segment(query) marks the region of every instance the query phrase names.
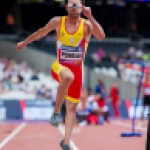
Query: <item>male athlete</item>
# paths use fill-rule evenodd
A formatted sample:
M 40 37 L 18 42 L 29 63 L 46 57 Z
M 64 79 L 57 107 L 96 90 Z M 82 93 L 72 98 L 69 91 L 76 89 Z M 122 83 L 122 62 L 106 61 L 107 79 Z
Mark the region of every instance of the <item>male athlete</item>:
M 67 110 L 65 121 L 65 135 L 64 139 L 60 143 L 62 150 L 70 150 L 69 144 L 75 120 L 76 112 L 76 107 L 79 101 L 82 87 L 83 62 L 88 45 L 91 35 L 93 35 L 99 40 L 104 40 L 105 36 L 103 29 L 93 17 L 91 13 L 91 9 L 84 6 L 84 0 L 65 0 L 65 7 L 68 13 L 68 16 L 59 17 L 55 17 L 50 20 L 45 26 L 34 33 L 25 40 L 17 44 L 17 50 L 21 50 L 26 47 L 26 45 L 42 37 L 47 35 L 50 31 L 55 30 L 57 34 L 57 60 L 52 64 L 51 71 L 53 78 L 60 83 L 58 89 L 56 97 L 56 103 L 55 107 L 54 112 L 50 120 L 50 124 L 57 127 L 59 124 L 59 118 L 60 108 L 65 97 L 66 101 L 66 112 Z M 88 20 L 81 18 L 81 12 L 88 18 Z

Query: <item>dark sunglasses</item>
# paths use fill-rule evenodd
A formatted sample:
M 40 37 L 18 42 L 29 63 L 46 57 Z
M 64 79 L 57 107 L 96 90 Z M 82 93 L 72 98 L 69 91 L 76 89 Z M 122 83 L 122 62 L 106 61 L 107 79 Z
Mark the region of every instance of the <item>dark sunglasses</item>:
M 67 4 L 68 8 L 82 8 L 82 4 L 75 4 L 69 3 Z

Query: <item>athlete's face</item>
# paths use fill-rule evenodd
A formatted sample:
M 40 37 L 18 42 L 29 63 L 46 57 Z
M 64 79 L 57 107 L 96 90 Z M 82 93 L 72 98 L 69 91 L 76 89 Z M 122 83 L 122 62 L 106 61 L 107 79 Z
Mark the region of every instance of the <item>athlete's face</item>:
M 82 12 L 82 4 L 80 0 L 68 0 L 68 4 L 66 4 L 66 10 L 68 11 L 68 15 L 73 18 L 77 18 L 80 17 L 80 16 Z

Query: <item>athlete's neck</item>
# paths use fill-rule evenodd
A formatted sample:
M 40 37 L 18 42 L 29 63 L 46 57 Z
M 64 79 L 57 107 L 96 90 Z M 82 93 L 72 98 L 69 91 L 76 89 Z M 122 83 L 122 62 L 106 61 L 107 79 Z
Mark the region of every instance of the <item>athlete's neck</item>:
M 79 22 L 81 18 L 80 17 L 76 18 L 73 18 L 69 16 L 67 16 L 67 22 L 70 24 L 75 24 Z

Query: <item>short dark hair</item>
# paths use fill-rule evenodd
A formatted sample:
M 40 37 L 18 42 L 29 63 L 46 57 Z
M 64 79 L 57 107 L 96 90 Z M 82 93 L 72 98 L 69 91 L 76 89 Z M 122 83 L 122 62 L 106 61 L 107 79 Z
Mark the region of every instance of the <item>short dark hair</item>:
M 80 0 L 82 4 L 85 4 L 85 0 Z M 68 2 L 68 0 L 65 0 L 65 4 L 69 3 Z

